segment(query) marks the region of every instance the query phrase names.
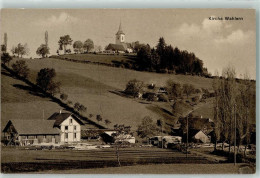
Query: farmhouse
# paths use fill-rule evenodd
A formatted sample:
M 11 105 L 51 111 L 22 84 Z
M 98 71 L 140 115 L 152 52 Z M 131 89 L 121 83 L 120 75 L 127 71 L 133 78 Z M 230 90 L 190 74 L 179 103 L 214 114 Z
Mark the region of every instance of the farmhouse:
M 24 145 L 44 143 L 59 143 L 63 144 L 64 143 L 79 142 L 81 139 L 81 126 L 83 123 L 74 115 L 70 113 L 54 113 L 51 117 L 46 120 L 9 120 L 6 126 L 4 127 L 3 132 L 4 136 L 4 140 L 6 140 L 7 144 L 14 144 L 18 143 L 20 145 Z
M 202 130 L 194 130 L 194 132 L 192 133 L 195 133 L 191 135 L 193 135 L 192 139 L 196 142 L 206 143 L 210 143 L 211 141 L 211 137 L 206 133 Z
M 110 43 L 106 48 L 106 51 L 114 51 L 119 53 L 123 53 L 127 52 L 129 53 L 133 52 L 133 50 L 130 43 L 126 43 L 125 40 L 125 34 L 122 29 L 121 22 L 120 23 L 118 32 L 114 35 L 116 35 L 115 38 L 115 44 Z

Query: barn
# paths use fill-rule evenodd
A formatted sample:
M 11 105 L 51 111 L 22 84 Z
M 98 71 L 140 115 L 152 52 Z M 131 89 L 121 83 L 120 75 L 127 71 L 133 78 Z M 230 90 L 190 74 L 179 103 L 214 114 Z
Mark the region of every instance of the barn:
M 48 143 L 53 143 L 51 144 L 59 143 L 63 144 L 66 143 L 79 142 L 81 139 L 81 126 L 83 123 L 77 117 L 70 113 L 55 113 L 46 120 L 21 120 L 17 119 L 9 120 L 3 130 L 4 139 L 7 144 L 18 144 L 22 146 L 27 145 L 33 144 Z

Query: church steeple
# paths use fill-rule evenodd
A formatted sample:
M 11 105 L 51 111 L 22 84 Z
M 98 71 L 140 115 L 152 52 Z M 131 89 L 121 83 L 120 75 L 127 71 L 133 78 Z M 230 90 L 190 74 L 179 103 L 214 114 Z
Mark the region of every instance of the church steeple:
M 122 30 L 121 20 L 120 23 L 118 31 L 116 34 L 116 44 L 120 44 L 125 42 L 125 34 Z
M 123 31 L 122 30 L 121 20 L 120 23 L 118 31 L 116 34 L 117 35 L 124 34 L 125 35 Z

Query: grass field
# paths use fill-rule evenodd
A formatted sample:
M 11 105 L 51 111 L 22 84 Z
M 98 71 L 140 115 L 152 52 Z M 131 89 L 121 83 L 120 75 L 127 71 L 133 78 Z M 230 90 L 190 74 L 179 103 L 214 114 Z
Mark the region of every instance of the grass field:
M 51 170 L 49 169 L 59 170 L 61 174 L 63 172 L 61 170 L 72 169 L 80 169 L 84 168 L 86 169 L 93 168 L 114 167 L 118 165 L 115 148 L 111 148 L 95 150 L 86 150 L 88 151 L 78 150 L 27 150 L 23 148 L 19 147 L 16 148 L 12 147 L 2 147 L 1 155 L 2 163 L 2 171 L 7 172 L 23 172 L 45 170 Z M 208 164 L 215 163 L 208 160 L 204 157 L 189 154 L 187 159 L 185 154 L 177 151 L 152 147 L 151 148 L 139 147 L 135 147 L 133 148 L 121 148 L 119 152 L 120 157 L 120 161 L 123 166 L 138 164 L 167 164 L 174 163 L 185 164 L 189 163 L 198 164 Z
M 164 117 L 166 113 L 160 112 L 154 112 L 150 107 L 161 105 L 158 102 L 145 104 L 136 99 L 126 98 L 113 93 L 112 92 L 117 90 L 121 91 L 125 89 L 127 82 L 132 79 L 137 79 L 147 83 L 153 83 L 159 86 L 164 86 L 167 80 L 171 79 L 182 84 L 187 83 L 193 84 L 197 88 L 206 88 L 211 89 L 211 85 L 212 79 L 209 79 L 197 76 L 162 74 L 146 72 L 142 72 L 126 69 L 110 67 L 100 65 L 76 63 L 52 58 L 48 58 L 44 59 L 26 59 L 26 60 L 31 72 L 29 77 L 30 81 L 35 82 L 38 71 L 43 68 L 54 68 L 57 74 L 56 80 L 61 82 L 61 91 L 69 95 L 68 100 L 70 100 L 74 103 L 79 102 L 83 104 L 87 107 L 87 112 L 83 114 L 88 117 L 90 113 L 94 115 L 91 119 L 95 121 L 95 115 L 101 114 L 104 120 L 109 119 L 112 123 L 105 127 L 113 127 L 114 124 L 123 124 L 132 126 L 134 132 L 144 116 L 151 116 L 155 121 Z M 11 118 L 29 119 L 33 118 L 38 119 L 42 119 L 44 109 L 44 117 L 47 118 L 54 112 L 58 112 L 61 107 L 45 98 L 34 96 L 28 91 L 13 86 L 21 82 L 8 76 L 2 75 L 2 114 L 3 122 Z M 105 126 L 104 122 L 100 122 L 101 125 Z M 170 122 L 170 118 L 166 119 Z
M 246 164 L 238 164 L 235 166 L 229 163 L 220 163 L 216 164 L 215 162 L 207 160 L 206 157 L 198 156 L 195 154 L 189 154 L 187 159 L 185 154 L 177 151 L 152 147 L 150 148 L 145 147 L 125 148 L 121 148 L 119 153 L 120 155 L 120 160 L 122 167 L 117 167 L 117 159 L 114 148 L 110 148 L 97 150 L 80 151 L 74 150 L 28 150 L 17 147 L 2 147 L 1 157 L 2 159 L 2 171 L 5 173 L 23 173 L 28 172 L 32 173 L 65 174 L 212 174 L 219 173 L 226 174 L 249 173 L 253 173 L 252 168 Z
M 110 55 L 106 54 L 67 54 L 66 55 L 62 55 L 58 56 L 61 58 L 65 58 L 77 60 L 82 61 L 97 62 L 105 64 L 117 64 L 122 62 L 126 62 L 129 61 L 134 58 L 134 56 L 128 55 L 118 54 L 120 55 L 114 54 Z
M 103 168 L 84 169 L 80 169 L 66 170 L 62 171 L 62 174 L 236 174 L 243 173 L 243 170 L 247 170 L 249 173 L 253 173 L 252 172 L 248 166 L 243 164 L 238 164 L 235 166 L 232 164 L 177 164 L 161 164 L 159 165 L 155 164 L 152 164 L 148 165 L 143 165 L 125 166 L 121 167 Z M 56 174 L 60 173 L 60 171 L 54 170 L 48 170 L 50 171 L 46 171 L 38 172 L 38 174 Z

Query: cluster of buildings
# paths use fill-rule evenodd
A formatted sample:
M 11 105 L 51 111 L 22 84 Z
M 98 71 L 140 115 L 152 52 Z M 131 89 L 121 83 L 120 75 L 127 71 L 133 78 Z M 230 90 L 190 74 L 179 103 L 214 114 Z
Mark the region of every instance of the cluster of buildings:
M 103 136 L 103 141 L 108 142 L 113 142 L 117 139 L 114 139 L 114 135 L 116 131 L 112 129 L 101 129 L 85 121 L 83 121 L 73 114 L 71 113 L 62 113 L 61 111 L 53 114 L 46 120 L 21 120 L 17 119 L 9 120 L 3 130 L 3 136 L 2 140 L 8 145 L 20 145 L 20 146 L 44 144 L 53 145 L 58 144 L 60 145 L 78 143 L 84 140 L 97 139 Z M 135 137 L 129 134 L 124 134 L 124 140 L 130 143 L 135 143 Z

